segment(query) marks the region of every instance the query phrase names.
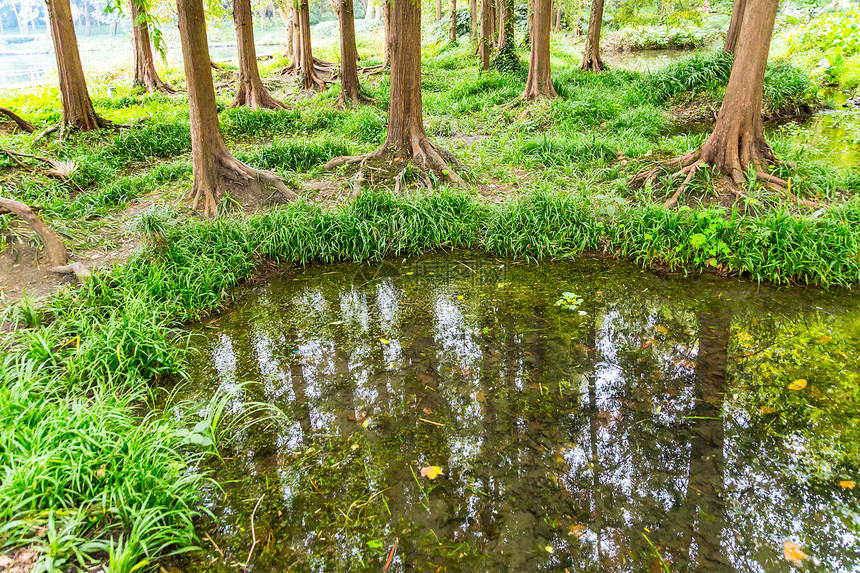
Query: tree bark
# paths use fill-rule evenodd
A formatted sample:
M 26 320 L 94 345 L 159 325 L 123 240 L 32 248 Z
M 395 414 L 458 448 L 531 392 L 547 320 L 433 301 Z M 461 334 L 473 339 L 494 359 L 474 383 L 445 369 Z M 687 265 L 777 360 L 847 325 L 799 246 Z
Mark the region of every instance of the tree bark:
M 192 147 L 193 185 L 193 209 L 202 209 L 205 215 L 211 217 L 216 216 L 222 201 L 228 196 L 245 209 L 255 208 L 273 202 L 294 199 L 297 195 L 289 190 L 278 176 L 271 172 L 255 170 L 235 159 L 229 152 L 219 129 L 215 93 L 210 66 L 210 59 L 206 34 L 206 26 L 202 0 L 177 0 L 178 21 L 188 93 Z
M 309 5 L 308 0 L 300 0 L 299 9 L 299 36 L 301 47 L 301 59 L 300 64 L 302 88 L 306 90 L 323 91 L 326 86 L 325 80 L 318 74 L 312 52 L 310 24 L 309 19 Z
M 365 12 L 364 19 L 367 20 L 371 20 L 375 14 L 375 12 L 372 0 L 367 0 L 365 8 Z
M 561 8 L 557 8 L 556 11 L 555 29 L 555 33 L 560 33 L 561 29 L 562 17 L 562 12 Z
M 421 11 L 419 1 L 395 1 L 390 5 L 391 51 L 390 92 L 387 137 L 382 147 L 368 155 L 336 158 L 325 164 L 328 169 L 347 164 L 362 164 L 371 159 L 390 160 L 403 167 L 409 162 L 420 170 L 433 172 L 451 183 L 460 185 L 461 179 L 450 165 L 456 162 L 453 155 L 432 143 L 426 135 L 423 124 L 423 112 L 421 86 Z M 401 170 L 395 189 L 399 191 L 402 174 L 406 172 Z
M 66 250 L 59 235 L 37 217 L 31 208 L 25 204 L 18 201 L 6 198 L 0 197 L 0 213 L 7 212 L 14 214 L 26 222 L 40 238 L 45 248 L 45 252 L 52 267 L 64 266 L 67 262 Z
M 160 79 L 155 68 L 145 6 L 142 0 L 129 0 L 129 10 L 132 26 L 132 36 L 134 52 L 134 70 L 133 85 L 144 87 L 147 93 L 159 92 L 169 94 L 177 93 L 174 89 Z
M 458 37 L 457 30 L 457 9 L 456 0 L 451 0 L 451 20 L 449 30 L 449 41 L 452 43 L 456 43 Z
M 470 18 L 470 39 L 473 44 L 477 41 L 478 35 L 478 13 L 477 0 L 469 0 Z
M 341 79 L 340 94 L 336 103 L 342 106 L 349 104 L 358 105 L 363 99 L 360 88 L 357 66 L 357 50 L 355 36 L 354 9 L 353 0 L 339 0 L 337 12 L 340 25 L 340 46 L 341 56 L 340 73 Z
M 442 18 L 442 0 L 436 0 L 435 9 L 436 7 L 436 20 L 437 22 L 441 20 Z
M 9 109 L 4 107 L 0 107 L 0 115 L 4 115 L 11 119 L 16 125 L 18 129 L 27 133 L 33 133 L 35 130 L 35 126 L 26 120 L 22 118 L 15 113 Z
M 725 40 L 724 52 L 734 54 L 736 50 L 740 29 L 746 8 L 747 0 L 735 0 L 731 17 Z
M 499 29 L 498 46 L 503 47 L 509 42 L 514 43 L 514 11 L 515 9 L 514 0 L 501 0 L 501 14 L 502 24 Z
M 539 98 L 555 98 L 557 94 L 552 83 L 550 56 L 550 36 L 552 15 L 551 10 L 551 0 L 534 0 L 533 4 L 534 8 L 532 19 L 532 32 L 528 77 L 525 90 L 521 97 L 527 101 Z
M 382 0 L 382 5 L 384 33 L 384 41 L 382 61 L 381 67 L 384 69 L 388 68 L 390 64 L 392 38 L 391 25 L 391 13 L 390 2 L 387 0 Z
M 589 25 L 582 62 L 580 68 L 584 70 L 598 72 L 602 70 L 604 66 L 600 57 L 600 50 L 599 46 L 601 33 L 604 5 L 604 0 L 592 0 L 591 13 L 590 11 Z
M 481 70 L 488 70 L 490 66 L 490 58 L 492 38 L 492 15 L 491 6 L 492 0 L 482 0 L 480 34 L 478 46 L 478 52 Z
M 287 109 L 286 105 L 272 96 L 262 82 L 259 72 L 255 47 L 252 16 L 250 0 L 233 0 L 233 16 L 236 33 L 239 70 L 239 75 L 236 94 L 231 107 L 247 106 L 252 109 Z
M 107 121 L 96 114 L 88 92 L 77 44 L 69 0 L 47 0 L 46 2 L 51 30 L 51 34 L 56 56 L 62 107 L 62 124 L 86 131 L 97 129 L 109 125 Z

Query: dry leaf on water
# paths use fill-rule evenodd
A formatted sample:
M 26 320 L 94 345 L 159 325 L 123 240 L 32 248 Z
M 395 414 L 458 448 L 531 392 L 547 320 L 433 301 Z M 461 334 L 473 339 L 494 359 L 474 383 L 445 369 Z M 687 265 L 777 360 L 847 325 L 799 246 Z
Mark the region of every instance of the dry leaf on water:
M 432 480 L 443 474 L 442 470 L 440 466 L 428 466 L 420 470 L 420 475 Z
M 843 480 L 839 482 L 839 484 L 842 489 L 848 489 L 853 490 L 855 486 L 855 482 L 853 481 L 847 480 Z
M 575 538 L 579 539 L 583 535 L 584 535 L 587 530 L 586 526 L 580 524 L 570 525 L 569 531 L 569 535 L 573 535 Z
M 804 389 L 807 385 L 807 380 L 803 379 L 798 379 L 788 385 L 788 389 L 793 390 L 800 390 Z
M 796 565 L 802 565 L 803 561 L 809 557 L 805 552 L 803 552 L 799 545 L 789 541 L 785 541 L 783 545 L 785 559 Z

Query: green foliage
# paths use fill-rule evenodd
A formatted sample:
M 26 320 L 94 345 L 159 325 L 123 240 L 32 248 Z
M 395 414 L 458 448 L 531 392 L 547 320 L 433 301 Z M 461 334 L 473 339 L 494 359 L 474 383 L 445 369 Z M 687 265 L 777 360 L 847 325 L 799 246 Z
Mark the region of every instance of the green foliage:
M 800 112 L 802 107 L 810 105 L 817 100 L 817 91 L 812 84 L 808 75 L 793 64 L 786 62 L 775 62 L 768 65 L 764 84 L 763 103 L 764 112 L 769 115 L 786 114 L 796 114 Z
M 845 12 L 837 12 L 823 15 L 787 34 L 788 56 L 793 59 L 798 59 L 803 67 L 811 72 L 813 77 L 821 82 L 841 85 L 859 74 L 857 66 L 858 62 L 855 57 L 860 53 L 860 12 L 853 10 Z
M 350 154 L 350 149 L 346 144 L 330 139 L 316 140 L 290 139 L 275 139 L 270 146 L 260 147 L 250 153 L 239 154 L 239 159 L 256 168 L 270 170 L 277 169 L 284 170 L 307 171 L 336 157 Z
M 676 24 L 665 24 L 625 28 L 620 35 L 622 46 L 629 50 L 644 50 L 674 48 L 691 49 L 704 46 L 707 40 L 712 37 L 712 33 L 704 29 L 680 22 Z
M 233 137 L 247 136 L 256 137 L 283 135 L 297 131 L 301 125 L 303 115 L 297 110 L 268 110 L 262 109 L 252 110 L 244 106 L 224 110 L 220 115 L 221 127 L 224 134 Z
M 158 123 L 142 127 L 126 130 L 116 136 L 114 143 L 106 152 L 114 158 L 126 161 L 140 161 L 155 157 L 171 157 L 191 151 L 191 142 L 190 129 L 188 124 L 175 123 Z
M 712 91 L 727 84 L 730 76 L 733 62 L 733 56 L 719 51 L 708 54 L 694 54 L 684 59 L 669 65 L 660 70 L 644 76 L 638 87 L 641 94 L 655 103 L 664 103 L 683 94 Z

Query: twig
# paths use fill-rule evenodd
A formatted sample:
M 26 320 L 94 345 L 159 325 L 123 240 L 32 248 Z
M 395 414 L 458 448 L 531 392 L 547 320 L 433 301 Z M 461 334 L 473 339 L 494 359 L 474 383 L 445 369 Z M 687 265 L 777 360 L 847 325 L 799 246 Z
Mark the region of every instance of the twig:
M 399 539 L 400 538 L 395 538 L 395 542 L 390 551 L 386 562 L 383 568 L 383 573 L 386 573 L 391 563 L 395 553 Z
M 208 533 L 207 531 L 204 535 L 210 542 L 216 550 L 221 556 L 222 558 L 226 558 L 224 554 L 213 539 L 212 539 Z
M 247 570 L 254 550 L 257 543 L 256 535 L 255 530 L 255 514 L 262 500 L 266 496 L 263 494 L 259 499 L 256 504 L 251 516 L 252 540 L 252 545 L 247 559 L 245 564 L 243 568 Z
M 418 419 L 423 422 L 431 424 L 442 427 L 445 427 L 445 424 L 433 421 L 419 417 Z

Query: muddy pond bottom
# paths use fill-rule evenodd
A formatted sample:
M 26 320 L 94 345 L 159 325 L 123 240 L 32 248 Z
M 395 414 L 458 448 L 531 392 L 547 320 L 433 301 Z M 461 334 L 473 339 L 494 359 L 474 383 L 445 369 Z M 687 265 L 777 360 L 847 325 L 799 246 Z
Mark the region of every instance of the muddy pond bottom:
M 348 264 L 294 268 L 246 291 L 224 315 L 196 329 L 192 342 L 199 349 L 190 378 L 177 392 L 194 407 L 185 410 L 189 429 L 223 406 L 221 456 L 204 467 L 216 481 L 202 494 L 210 514 L 198 523 L 202 549 L 180 565 L 187 571 L 416 571 L 621 571 L 856 571 L 860 568 L 858 482 L 860 366 L 860 298 L 843 291 L 781 290 L 719 278 L 657 275 L 626 265 L 596 260 L 535 265 L 461 253 L 364 265 Z

